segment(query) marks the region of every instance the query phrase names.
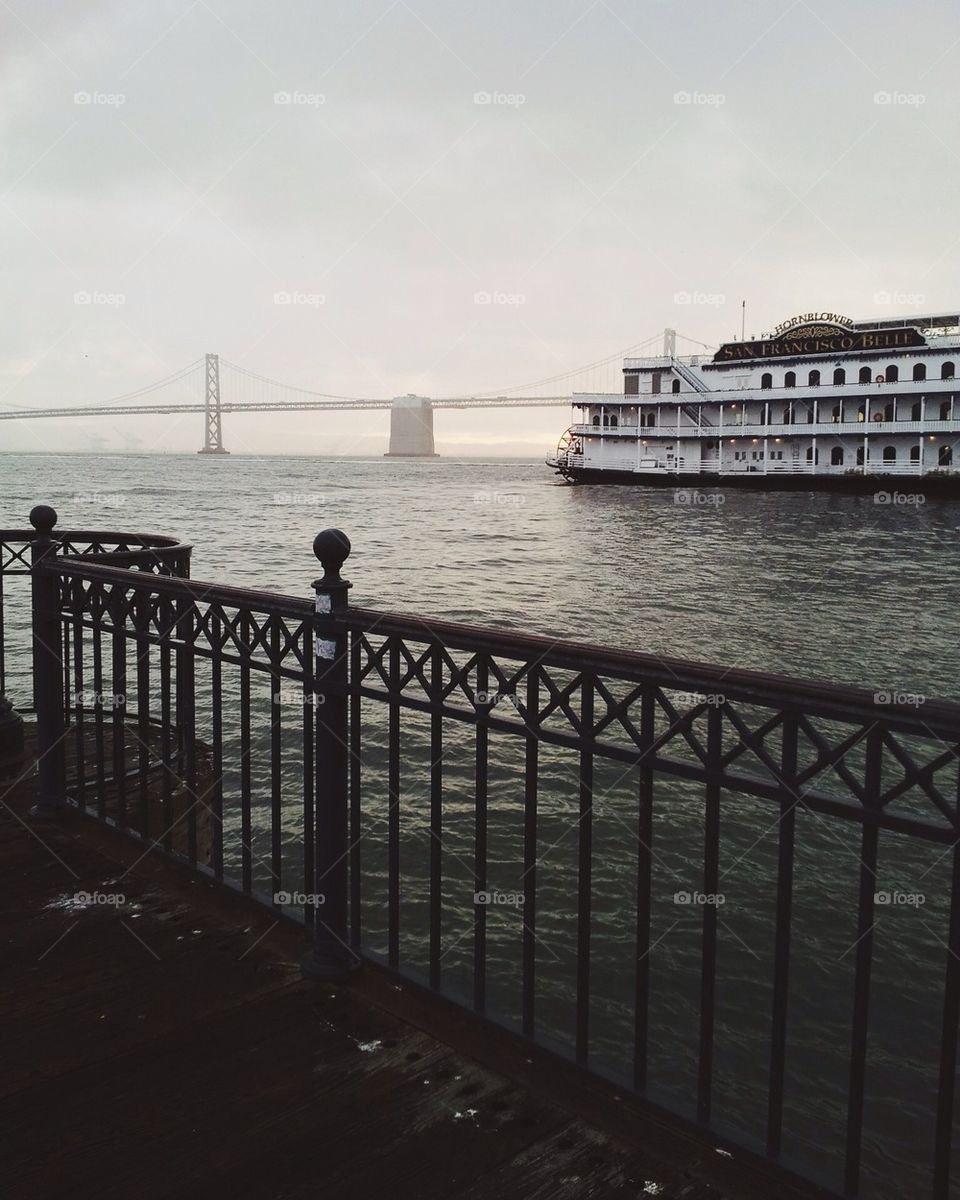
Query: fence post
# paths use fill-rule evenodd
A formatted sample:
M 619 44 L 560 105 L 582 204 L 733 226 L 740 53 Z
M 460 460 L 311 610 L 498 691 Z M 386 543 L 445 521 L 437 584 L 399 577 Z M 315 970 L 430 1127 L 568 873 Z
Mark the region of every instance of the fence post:
M 31 510 L 28 518 L 38 534 L 31 544 L 32 640 L 34 687 L 37 727 L 38 801 L 29 814 L 33 820 L 53 819 L 64 806 L 66 796 L 65 729 L 63 683 L 64 676 L 61 613 L 61 582 L 58 574 L 42 569 L 42 564 L 55 558 L 60 542 L 51 534 L 58 518 L 55 509 L 40 504 Z
M 348 537 L 337 529 L 328 529 L 318 534 L 313 543 L 314 552 L 324 568 L 324 576 L 314 582 L 315 595 L 314 654 L 315 757 L 314 886 L 317 894 L 313 901 L 313 947 L 301 964 L 304 977 L 327 980 L 344 978 L 360 964 L 349 944 L 348 913 L 348 780 L 349 776 L 348 683 L 349 642 L 343 618 L 347 608 L 347 594 L 351 585 L 339 572 L 351 549 Z

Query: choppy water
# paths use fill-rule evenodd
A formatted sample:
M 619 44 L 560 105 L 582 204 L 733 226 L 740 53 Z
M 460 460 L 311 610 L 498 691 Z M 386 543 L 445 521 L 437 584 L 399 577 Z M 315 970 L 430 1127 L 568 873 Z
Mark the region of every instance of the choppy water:
M 17 528 L 38 500 L 55 505 L 63 526 L 173 533 L 195 544 L 193 576 L 309 596 L 317 568 L 310 545 L 319 528 L 337 525 L 351 536 L 353 603 L 528 630 L 694 659 L 863 684 L 873 689 L 960 698 L 954 614 L 960 575 L 960 503 L 878 504 L 868 497 L 722 492 L 714 503 L 677 503 L 672 491 L 563 486 L 538 462 L 338 460 L 178 456 L 0 455 L 0 524 Z M 928 1192 L 949 865 L 940 853 L 889 837 L 881 848 L 881 886 L 926 894 L 925 908 L 884 911 L 876 931 L 865 1165 L 868 1196 L 921 1195 Z M 843 1135 L 860 848 L 854 830 L 803 815 L 798 824 L 785 1146 L 788 1152 L 835 1178 Z M 720 932 L 715 1112 L 734 1130 L 762 1129 L 766 1100 L 776 842 L 770 808 L 741 797 L 724 797 L 721 870 L 726 898 Z M 699 913 L 678 911 L 672 894 L 701 885 L 703 791 L 674 781 L 656 792 L 650 1070 L 653 1090 L 686 1111 L 695 1090 L 699 991 Z M 622 1077 L 631 1046 L 636 849 L 636 777 L 598 767 L 594 816 L 594 1034 L 597 1062 Z M 543 750 L 538 944 L 539 1020 L 558 1041 L 570 1042 L 576 899 L 576 760 L 561 750 Z M 473 740 L 465 733 L 449 739 L 445 761 L 445 981 L 468 992 L 472 964 Z M 404 961 L 425 963 L 427 852 L 426 731 L 415 718 L 404 725 L 403 829 Z M 522 802 L 519 749 L 495 734 L 491 739 L 490 888 L 519 891 Z M 365 767 L 367 936 L 374 949 L 384 940 L 386 792 L 382 713 L 371 712 Z M 520 938 L 515 912 L 490 913 L 490 1005 L 509 1017 L 517 1014 Z M 296 855 L 296 775 L 284 780 L 290 802 L 287 849 Z

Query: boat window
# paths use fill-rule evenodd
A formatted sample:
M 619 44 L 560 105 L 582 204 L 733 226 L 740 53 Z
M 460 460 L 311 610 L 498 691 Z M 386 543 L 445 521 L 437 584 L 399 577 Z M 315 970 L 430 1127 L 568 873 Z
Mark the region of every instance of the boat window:
M 600 419 L 599 415 L 594 415 L 592 422 L 593 426 L 598 427 L 600 426 Z
M 807 462 L 818 463 L 819 459 L 819 451 L 814 449 L 814 447 L 808 447 L 806 451 L 806 458 Z
M 922 363 L 918 363 L 913 368 L 912 377 L 914 381 L 924 381 L 926 378 L 926 366 Z
M 796 375 L 794 371 L 790 371 L 785 374 L 784 381 L 784 387 L 796 387 Z
M 955 376 L 955 364 L 952 362 L 947 362 L 942 365 L 941 372 L 941 379 L 953 379 Z
M 889 445 L 884 447 L 882 457 L 884 462 L 891 462 L 896 461 L 897 456 L 896 447 Z
M 893 421 L 894 419 L 895 404 L 891 402 L 885 405 L 883 412 L 883 419 L 886 421 Z
M 761 389 L 772 389 L 772 373 L 764 373 L 761 378 Z
M 912 405 L 911 412 L 911 421 L 921 421 L 922 401 L 917 401 Z
M 939 447 L 938 458 L 938 465 L 943 466 L 952 466 L 952 447 L 949 445 L 943 445 Z
M 837 423 L 842 421 L 842 408 L 840 404 L 833 406 L 832 415 L 832 421 Z
M 609 421 L 610 427 L 615 428 L 618 426 L 618 419 L 616 415 L 611 415 Z
M 858 466 L 864 466 L 864 449 L 862 446 L 857 448 L 856 455 L 856 462 Z
M 859 382 L 863 384 L 871 382 L 871 369 L 868 367 L 864 367 L 860 369 L 859 376 Z
M 821 375 L 819 370 L 810 370 L 808 377 L 808 386 L 819 386 L 821 379 Z
M 672 383 L 672 393 L 677 394 L 681 391 L 680 379 L 675 379 Z
M 948 420 L 950 416 L 951 403 L 950 400 L 945 400 L 941 402 L 940 409 L 940 420 Z
M 920 448 L 918 444 L 910 448 L 910 462 L 919 462 L 920 458 Z
M 837 446 L 832 449 L 831 454 L 831 465 L 836 466 L 843 465 L 844 459 L 844 451 L 842 447 Z
M 899 371 L 897 365 L 891 364 L 887 366 L 885 373 L 885 378 L 886 382 L 895 382 L 899 380 Z
M 843 385 L 846 381 L 846 371 L 842 368 L 836 368 L 833 374 L 833 381 L 834 385 Z

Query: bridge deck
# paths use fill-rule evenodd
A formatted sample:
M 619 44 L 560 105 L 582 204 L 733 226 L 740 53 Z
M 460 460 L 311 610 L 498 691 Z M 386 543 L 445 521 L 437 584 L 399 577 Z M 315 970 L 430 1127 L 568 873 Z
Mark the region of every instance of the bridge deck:
M 659 1127 L 629 1101 L 548 1058 L 517 1052 L 515 1044 L 367 967 L 348 988 L 305 983 L 298 974 L 304 934 L 227 890 L 207 882 L 72 811 L 57 825 L 27 826 L 30 788 L 22 783 L 4 795 L 0 809 L 0 870 L 5 882 L 0 1010 L 6 1037 L 0 1095 L 4 1197 L 141 1200 L 157 1197 L 329 1197 L 558 1198 L 659 1196 L 666 1200 L 793 1200 L 801 1194 L 716 1153 L 710 1145 Z M 56 902 L 79 891 L 125 894 L 125 905 L 71 911 Z

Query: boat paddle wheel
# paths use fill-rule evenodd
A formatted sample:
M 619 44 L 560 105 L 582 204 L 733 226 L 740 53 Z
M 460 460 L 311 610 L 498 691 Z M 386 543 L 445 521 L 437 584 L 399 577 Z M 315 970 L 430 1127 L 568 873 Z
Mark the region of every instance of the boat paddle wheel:
M 572 481 L 574 477 L 571 468 L 581 464 L 575 460 L 582 458 L 582 443 L 580 437 L 572 432 L 572 428 L 568 428 L 561 436 L 554 456 L 546 460 L 546 464 L 554 468 L 566 481 Z

